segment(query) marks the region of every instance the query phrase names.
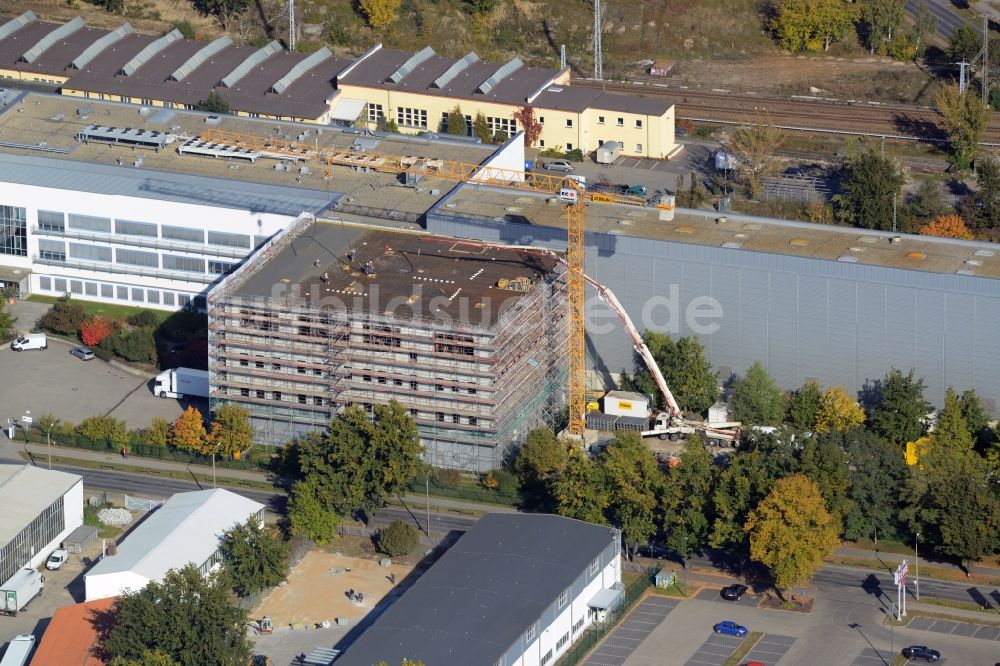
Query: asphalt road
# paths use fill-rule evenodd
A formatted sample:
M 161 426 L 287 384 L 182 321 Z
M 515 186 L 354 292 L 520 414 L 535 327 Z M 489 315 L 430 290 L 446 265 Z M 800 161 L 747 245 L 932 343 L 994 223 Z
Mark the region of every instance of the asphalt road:
M 946 40 L 950 40 L 951 36 L 955 29 L 962 25 L 966 25 L 967 22 L 949 9 L 952 5 L 951 0 L 926 0 L 928 8 L 937 19 L 938 27 L 937 32 Z M 918 0 L 908 0 L 906 6 L 906 11 L 912 16 L 917 8 Z

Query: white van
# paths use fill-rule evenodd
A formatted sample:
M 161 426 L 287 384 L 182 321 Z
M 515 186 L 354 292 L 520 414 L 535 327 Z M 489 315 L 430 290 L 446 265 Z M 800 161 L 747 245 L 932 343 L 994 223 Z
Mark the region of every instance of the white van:
M 11 343 L 11 349 L 16 351 L 33 350 L 42 350 L 47 349 L 47 338 L 45 333 L 30 333 L 19 337 Z
M 16 635 L 10 642 L 0 662 L 0 666 L 25 666 L 28 662 L 35 643 L 35 637 L 32 635 Z

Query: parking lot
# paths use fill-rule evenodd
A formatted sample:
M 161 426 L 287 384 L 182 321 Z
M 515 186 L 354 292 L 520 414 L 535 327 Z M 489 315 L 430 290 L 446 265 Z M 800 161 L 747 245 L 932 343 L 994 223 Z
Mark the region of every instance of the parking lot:
M 621 666 L 629 656 L 666 617 L 678 604 L 677 600 L 651 596 L 643 600 L 588 657 L 583 666 Z
M 7 418 L 19 419 L 28 412 L 34 418 L 46 413 L 76 423 L 89 416 L 109 414 L 126 421 L 131 428 L 146 427 L 155 415 L 172 420 L 182 412 L 184 406 L 176 400 L 156 398 L 150 390 L 150 377 L 134 375 L 98 359 L 82 361 L 68 353 L 73 345 L 50 336 L 47 350 L 15 352 L 7 346 L 0 347 L 0 363 L 4 381 L 0 383 L 0 404 L 4 410 L 0 415 L 0 423 L 6 425 Z

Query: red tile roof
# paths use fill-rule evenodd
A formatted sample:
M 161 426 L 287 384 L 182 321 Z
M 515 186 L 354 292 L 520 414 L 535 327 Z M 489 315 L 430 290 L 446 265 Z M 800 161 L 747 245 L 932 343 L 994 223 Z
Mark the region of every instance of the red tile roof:
M 96 648 L 99 635 L 99 618 L 102 613 L 109 610 L 118 597 L 112 597 L 64 607 L 57 609 L 46 630 L 31 662 L 31 666 L 104 666 L 104 661 L 90 653 Z

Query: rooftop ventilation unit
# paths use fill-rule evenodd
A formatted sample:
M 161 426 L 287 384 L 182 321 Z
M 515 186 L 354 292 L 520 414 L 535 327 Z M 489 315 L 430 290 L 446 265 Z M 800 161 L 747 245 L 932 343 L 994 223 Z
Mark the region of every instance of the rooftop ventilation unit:
M 388 80 L 397 84 L 401 81 L 415 68 L 436 54 L 429 45 L 412 56 L 407 60 L 396 70 L 388 77 Z
M 252 69 L 266 60 L 275 54 L 283 50 L 281 44 L 276 40 L 258 50 L 249 56 L 225 77 L 221 80 L 220 84 L 224 87 L 231 88 L 249 73 Z
M 515 58 L 502 66 L 492 75 L 477 88 L 476 92 L 483 94 L 489 94 L 496 85 L 524 66 L 523 61 L 519 58 Z
M 29 10 L 5 23 L 0 28 L 0 40 L 4 39 L 26 25 L 37 20 L 37 18 L 31 10 Z
M 332 57 L 332 53 L 325 46 L 310 55 L 291 68 L 291 70 L 280 79 L 272 85 L 270 90 L 278 94 L 282 93 L 291 85 L 300 78 L 307 72 L 317 66 L 322 62 Z
M 61 40 L 84 27 L 84 20 L 78 16 L 47 34 L 42 38 L 30 49 L 21 58 L 24 62 L 33 63 L 48 49 Z
M 223 36 L 214 40 L 209 44 L 199 50 L 170 75 L 170 80 L 181 81 L 210 58 L 232 44 L 232 40 L 227 36 Z
M 152 130 L 89 125 L 77 134 L 77 140 L 84 142 L 97 142 L 158 150 L 174 142 L 176 138 L 173 134 Z
M 153 57 L 161 52 L 174 42 L 183 38 L 181 34 L 176 28 L 167 34 L 151 43 L 144 48 L 123 66 L 120 73 L 130 77 L 133 74 Z
M 432 86 L 439 89 L 449 84 L 455 77 L 474 63 L 480 61 L 478 56 L 475 52 L 470 52 L 451 66 L 433 82 Z
M 83 68 L 96 57 L 112 45 L 116 43 L 128 35 L 134 32 L 130 24 L 126 23 L 115 30 L 106 34 L 95 41 L 70 63 L 73 68 L 78 70 Z

